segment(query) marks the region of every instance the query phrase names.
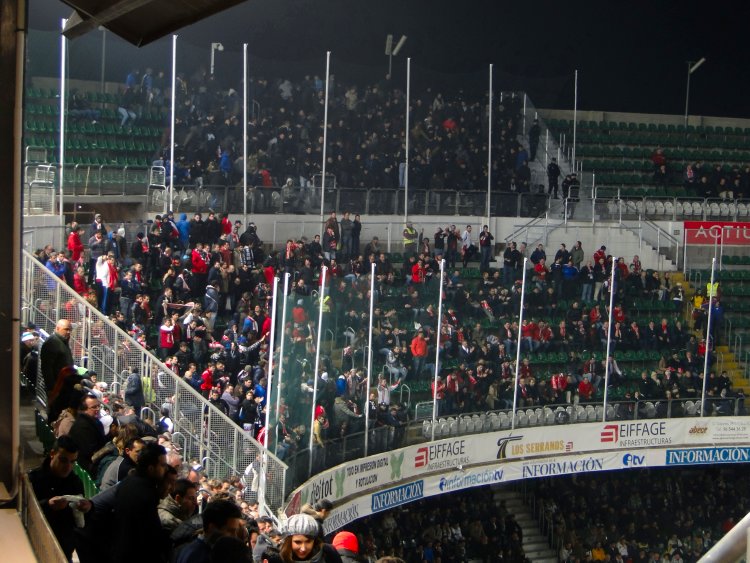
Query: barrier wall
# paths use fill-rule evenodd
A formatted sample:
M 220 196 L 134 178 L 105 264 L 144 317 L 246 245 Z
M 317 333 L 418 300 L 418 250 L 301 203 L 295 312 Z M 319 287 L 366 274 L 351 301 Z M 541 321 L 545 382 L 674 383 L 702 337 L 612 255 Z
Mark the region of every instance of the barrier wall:
M 532 428 L 458 437 L 409 447 L 352 461 L 321 473 L 294 491 L 286 508 L 287 515 L 297 513 L 302 504 L 326 498 L 334 503 L 335 508 L 326 522 L 326 533 L 333 531 L 356 519 L 422 498 L 473 487 L 524 479 L 598 471 L 667 466 L 750 462 L 750 418 L 740 417 L 679 420 L 657 420 L 579 424 L 571 434 L 569 426 Z

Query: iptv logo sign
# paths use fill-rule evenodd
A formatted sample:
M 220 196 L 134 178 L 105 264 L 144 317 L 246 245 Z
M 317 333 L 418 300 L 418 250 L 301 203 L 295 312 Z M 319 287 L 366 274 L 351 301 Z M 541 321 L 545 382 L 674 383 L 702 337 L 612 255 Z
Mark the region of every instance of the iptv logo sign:
M 629 467 L 642 466 L 645 461 L 645 456 L 641 456 L 633 454 L 627 453 L 623 456 L 622 461 L 624 466 Z
M 616 443 L 619 438 L 619 425 L 605 425 L 600 435 L 602 443 Z

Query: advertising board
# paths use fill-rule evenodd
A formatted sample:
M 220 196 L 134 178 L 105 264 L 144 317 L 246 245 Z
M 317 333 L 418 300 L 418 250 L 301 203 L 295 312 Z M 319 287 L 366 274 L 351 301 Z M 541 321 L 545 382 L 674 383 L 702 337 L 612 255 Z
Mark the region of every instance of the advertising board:
M 503 470 L 503 477 L 492 482 L 513 478 L 506 463 L 518 460 L 531 461 L 554 457 L 560 462 L 573 456 L 590 454 L 590 459 L 598 459 L 593 453 L 616 451 L 617 468 L 646 466 L 645 451 L 655 448 L 677 448 L 706 445 L 750 443 L 750 419 L 734 417 L 690 418 L 675 420 L 653 420 L 606 422 L 547 426 L 461 436 L 412 446 L 351 461 L 318 474 L 293 492 L 286 508 L 286 514 L 297 513 L 302 504 L 326 498 L 335 503 L 353 496 L 365 495 L 424 478 L 428 490 L 430 481 L 427 477 L 468 469 L 495 467 Z M 594 466 L 581 469 L 583 461 L 579 459 L 574 466 L 527 466 L 526 473 L 528 477 L 569 473 L 578 470 L 590 471 L 607 469 Z M 476 475 L 477 485 L 488 484 L 478 482 L 489 477 Z
M 750 245 L 750 223 L 734 222 L 706 221 L 684 221 L 685 237 L 685 243 L 689 245 L 705 245 L 712 246 L 719 243 L 731 246 L 745 246 Z

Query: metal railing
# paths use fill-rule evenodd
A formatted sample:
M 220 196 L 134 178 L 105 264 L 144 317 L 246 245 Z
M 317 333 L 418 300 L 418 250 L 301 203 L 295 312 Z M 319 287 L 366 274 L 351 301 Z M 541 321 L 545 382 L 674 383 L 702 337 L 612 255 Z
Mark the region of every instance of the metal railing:
M 22 292 L 24 323 L 34 322 L 39 329 L 53 333 L 56 322 L 64 318 L 71 321 L 73 329 L 69 344 L 76 363 L 96 372 L 100 381 L 108 383 L 114 389 L 124 389 L 127 378 L 133 370 L 141 376 L 148 408 L 140 413 L 148 418 L 148 413 L 159 413 L 164 406 L 170 410 L 176 433 L 181 436 L 180 443 L 185 460 L 202 463 L 209 477 L 222 478 L 231 475 L 242 475 L 248 467 L 267 457 L 266 488 L 259 496 L 265 495 L 265 504 L 274 512 L 281 506 L 284 496 L 287 465 L 271 454 L 263 455 L 264 449 L 255 439 L 208 402 L 180 377 L 174 373 L 132 337 L 120 329 L 107 318 L 52 274 L 30 254 L 24 251 L 22 259 Z M 47 399 L 41 374 L 37 382 L 37 399 L 45 407 Z
M 218 211 L 231 209 L 233 213 L 241 213 L 246 206 L 248 214 L 283 214 L 320 215 L 320 187 L 275 187 L 253 186 L 248 188 L 247 200 L 243 202 L 243 188 L 232 185 L 174 185 L 173 208 L 175 212 L 205 211 L 209 207 Z M 325 199 L 325 212 L 336 211 L 339 215 L 346 211 L 371 215 L 404 215 L 404 191 L 396 189 L 331 187 L 327 185 Z M 410 188 L 409 214 L 418 215 L 433 215 L 486 217 L 486 190 L 459 191 L 455 190 L 423 190 Z M 546 194 L 520 193 L 509 191 L 496 191 L 491 194 L 491 213 L 495 216 L 524 217 L 537 217 L 545 213 L 551 205 Z M 151 184 L 146 191 L 149 213 L 163 212 L 165 198 L 168 194 L 163 186 Z
M 27 475 L 21 476 L 21 485 L 18 506 L 21 521 L 27 533 L 29 541 L 38 560 L 51 563 L 67 563 L 67 559 L 49 525 L 39 504 Z
M 733 200 L 723 200 L 715 198 L 640 196 L 626 196 L 619 190 L 610 197 L 602 196 L 602 189 L 597 188 L 596 195 L 596 215 L 600 220 L 619 221 L 626 219 L 644 219 L 664 221 L 674 221 L 693 220 L 697 221 L 716 220 L 738 222 L 748 221 L 750 217 L 750 200 L 737 199 Z
M 700 417 L 702 408 L 700 397 L 690 399 L 665 399 L 618 401 L 608 402 L 606 413 L 602 402 L 554 404 L 516 409 L 516 428 L 611 421 L 643 420 Z M 300 449 L 292 456 L 285 458 L 290 467 L 289 490 L 292 490 L 320 471 L 364 456 L 364 429 L 360 427 L 355 431 L 327 440 L 325 448 L 315 449 L 313 455 L 312 474 L 309 470 L 309 448 Z M 416 404 L 413 419 L 399 427 L 371 424 L 368 455 L 420 443 L 431 441 L 433 435 L 432 402 L 421 402 Z M 439 440 L 457 436 L 500 431 L 511 429 L 513 414 L 512 408 L 447 415 L 443 414 L 435 421 L 434 439 Z M 706 416 L 747 416 L 743 396 L 722 398 L 705 397 Z

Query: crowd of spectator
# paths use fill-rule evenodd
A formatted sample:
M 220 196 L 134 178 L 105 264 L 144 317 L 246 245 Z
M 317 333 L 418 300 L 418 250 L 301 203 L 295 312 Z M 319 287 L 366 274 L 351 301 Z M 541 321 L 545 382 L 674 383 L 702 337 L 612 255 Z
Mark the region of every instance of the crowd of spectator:
M 482 251 L 478 280 L 455 266 L 460 257 L 465 267 L 476 249 L 471 232 L 450 225 L 419 241 L 411 223 L 404 230 L 404 262 L 392 264 L 376 236 L 362 248 L 360 216 L 328 217 L 322 242 L 318 236 L 289 241 L 280 249 L 266 249 L 252 223 L 245 228 L 226 214 L 208 213 L 205 222 L 199 212 L 192 219 L 157 216 L 147 231 L 126 243 L 124 229 L 112 230 L 98 214 L 91 226 L 71 225 L 66 251 L 55 252 L 49 245 L 37 252 L 39 260 L 115 323 L 156 354 L 189 385 L 257 439 L 265 440 L 272 278 L 290 273 L 289 321 L 276 338 L 285 340 L 283 400 L 267 441 L 280 458 L 290 461 L 313 438 L 314 471 L 341 461 L 337 439 L 365 429 L 365 413 L 375 434 L 371 451 L 398 447 L 404 439 L 409 413 L 396 397 L 402 383 L 416 388 L 422 381 L 426 393 L 437 399 L 440 416 L 513 407 L 514 397 L 522 408 L 598 400 L 604 391 L 606 367 L 610 367 L 609 383 L 630 406 L 621 413 L 632 417 L 638 401 L 658 402 L 664 410 L 668 400 L 700 397 L 703 386 L 703 365 L 717 335 L 707 341 L 703 317 L 711 304 L 715 328 L 722 315 L 719 291 L 713 299 L 694 298 L 694 332 L 683 318 L 685 292 L 681 283 L 672 283 L 668 272 L 644 271 L 638 257 L 614 259 L 603 245 L 589 256 L 578 241 L 569 252 L 565 243 L 549 258 L 541 244 L 529 256 L 523 325 L 517 326 L 525 245 L 510 244 L 492 263 L 491 233 L 485 228 L 477 241 Z M 314 372 L 321 266 L 327 265 L 324 325 L 334 330 L 341 349 L 340 363 L 333 349 L 322 352 L 318 373 Z M 373 320 L 373 366 L 376 373 L 368 390 L 362 361 L 369 323 L 369 269 L 374 262 L 376 275 Z M 621 368 L 621 353 L 644 350 L 660 354 L 659 366 L 638 375 Z M 708 396 L 728 410 L 735 394 L 728 376 L 711 371 L 706 385 Z M 442 322 L 437 324 L 440 257 L 447 259 Z M 636 309 L 644 303 L 665 303 L 655 318 L 646 318 Z M 71 300 L 62 315 L 75 323 L 81 312 Z M 615 292 L 612 327 L 607 323 L 612 278 Z M 106 346 L 106 332 L 92 329 L 92 339 Z M 517 348 L 522 352 L 518 385 L 514 383 Z M 534 360 L 542 355 L 551 358 L 542 366 Z M 436 352 L 438 360 L 437 388 L 434 381 Z M 161 406 L 166 417 L 171 411 L 169 402 Z M 53 388 L 56 376 L 50 375 L 46 385 Z M 144 400 L 127 402 L 139 409 Z M 59 403 L 55 415 L 68 406 Z
M 504 501 L 494 499 L 487 488 L 471 489 L 418 501 L 350 524 L 346 528 L 358 536 L 361 554 L 373 557 L 396 556 L 409 563 L 431 563 L 467 561 L 497 562 L 501 561 L 522 563 L 528 561 L 523 548 L 523 529 L 516 520 L 516 516 L 506 508 Z
M 527 484 L 527 495 L 535 497 L 535 503 L 552 524 L 551 545 L 558 550 L 559 561 L 566 563 L 601 561 L 643 563 L 694 563 L 742 518 L 750 509 L 750 492 L 739 467 L 722 469 L 664 470 L 639 470 L 533 480 Z M 396 556 L 409 563 L 464 561 L 498 562 L 503 561 L 523 562 L 529 560 L 523 550 L 523 530 L 502 500 L 497 499 L 484 488 L 453 493 L 423 500 L 351 524 L 346 527 L 357 535 L 361 553 L 375 557 Z
M 393 189 L 403 187 L 405 179 L 405 90 L 387 79 L 366 85 L 347 84 L 336 77 L 329 86 L 326 174 L 334 177 L 340 187 Z M 304 189 L 313 185 L 314 177 L 322 172 L 324 104 L 324 78 L 306 75 L 302 80 L 249 78 L 249 97 L 260 109 L 248 119 L 248 165 L 250 185 L 268 187 L 286 185 Z M 462 90 L 448 94 L 429 88 L 420 92 L 411 91 L 409 187 L 454 190 L 485 190 L 487 184 L 488 99 Z M 223 87 L 203 68 L 189 75 L 178 75 L 176 94 L 176 147 L 174 173 L 178 184 L 237 185 L 243 174 L 242 98 L 237 89 Z M 496 97 L 493 109 L 492 184 L 496 190 L 529 191 L 531 178 L 528 162 L 534 159 L 539 138 L 533 131 L 525 148 L 518 141 L 522 100 L 517 96 Z M 121 114 L 124 127 L 142 108 L 159 107 L 170 100 L 164 97 L 163 72 L 156 77 L 150 68 L 141 76 L 137 68 L 127 76 Z M 166 130 L 161 144 L 166 147 L 170 139 Z
M 521 407 L 593 401 L 603 392 L 605 369 L 609 363 L 611 387 L 625 388 L 623 418 L 632 417 L 642 400 L 658 403 L 701 396 L 704 357 L 711 354 L 714 338 L 707 338 L 704 314 L 712 306 L 714 319 L 722 317 L 720 288 L 707 288 L 714 297 L 706 300 L 700 291 L 692 300 L 693 331 L 684 318 L 686 295 L 681 283 L 672 283 L 669 273 L 645 271 L 637 257 L 614 259 L 603 245 L 588 257 L 580 242 L 561 246 L 550 259 L 541 244 L 529 254 L 526 299 L 520 300 L 524 259 L 530 249 L 512 242 L 501 254 L 480 252 L 479 276 L 469 276 L 469 260 L 493 238 L 487 228 L 474 240 L 470 229 L 447 225 L 420 241 L 412 224 L 405 225 L 403 263 L 392 263 L 376 237 L 362 247 L 360 216 L 328 217 L 323 238 L 290 240 L 279 250 L 264 245 L 255 227 L 209 211 L 206 217 L 157 216 L 147 231 L 127 242 L 124 229 L 111 229 L 99 214 L 91 225 L 70 224 L 66 250 L 56 251 L 49 245 L 37 251 L 37 258 L 53 273 L 159 356 L 179 377 L 261 442 L 268 438 L 276 455 L 292 463 L 313 434 L 313 472 L 342 460 L 332 444 L 339 438 L 364 428 L 364 413 L 369 409 L 370 431 L 381 430 L 371 452 L 401 446 L 409 417 L 394 393 L 402 383 L 422 382 L 438 402 L 440 415 L 509 408 L 515 396 Z M 228 493 L 242 516 L 256 517 L 255 469 L 221 482 L 201 481 L 199 463 L 183 459 L 168 433 L 173 430 L 170 400 L 161 406 L 161 417 L 147 425 L 136 414 L 147 403 L 143 378 L 133 371 L 118 394 L 90 373 L 79 375 L 65 365 L 56 375 L 42 348 L 41 358 L 46 389 L 51 396 L 49 416 L 66 452 L 59 461 L 55 449 L 44 470 L 48 472 L 76 458 L 101 486 L 109 525 L 128 512 L 112 494 L 133 470 L 142 483 L 170 474 L 188 478 L 160 488 L 165 514 L 183 514 L 210 493 Z M 278 331 L 286 346 L 284 399 L 271 432 L 265 431 L 272 279 L 290 273 L 290 321 Z M 458 541 L 385 545 L 375 553 L 422 557 L 477 550 L 481 559 L 499 551 L 514 561 L 521 542 L 501 516 L 495 535 L 470 522 L 460 536 L 480 538 L 479 547 Z M 330 352 L 322 355 L 318 373 L 312 369 L 322 267 L 328 267 L 323 309 L 330 327 L 340 327 L 341 362 Z M 658 369 L 630 380 L 616 361 L 622 351 L 652 350 L 661 353 Z M 73 300 L 64 307 L 54 335 L 40 335 L 29 325 L 22 339 L 29 354 L 39 336 L 49 342 L 70 339 L 71 326 L 80 320 L 80 309 Z M 364 370 L 359 367 L 370 321 L 374 332 L 374 367 L 383 366 L 382 374 L 367 390 Z M 734 394 L 727 374 L 709 371 L 708 396 L 729 400 Z M 98 516 L 97 504 L 57 498 L 49 505 L 50 512 L 75 507 Z M 547 373 L 538 371 L 533 358 L 552 351 L 566 358 Z M 375 307 L 372 321 L 368 316 L 370 263 L 375 265 Z M 659 318 L 644 320 L 635 305 L 661 303 Z M 461 508 L 441 516 L 452 531 Z M 106 331 L 91 328 L 91 340 L 105 345 Z M 610 292 L 614 292 L 613 327 L 607 325 Z M 162 533 L 158 541 L 164 555 L 174 545 Z M 440 288 L 439 259 L 448 261 L 444 285 Z M 437 323 L 437 292 L 443 292 L 443 318 Z M 515 386 L 515 354 L 519 347 L 523 357 Z M 425 524 L 410 515 L 404 526 Z M 139 465 L 142 451 L 150 451 L 144 466 Z M 517 318 L 522 305 L 525 319 L 519 328 Z M 491 501 L 475 504 L 491 512 Z M 433 383 L 437 355 L 439 377 Z
M 681 170 L 671 168 L 667 154 L 663 148 L 657 148 L 652 155 L 651 160 L 654 167 L 653 180 L 655 185 L 666 189 L 673 179 L 677 180 L 676 176 L 681 173 L 683 185 L 690 195 L 696 195 L 700 197 L 725 200 L 744 199 L 750 195 L 750 164 L 741 167 L 735 164 L 730 166 L 720 163 L 711 164 L 701 161 L 690 162 Z
M 356 539 L 328 544 L 323 542 L 322 522 L 333 506 L 326 500 L 301 507 L 301 514 L 289 517 L 279 527 L 277 519 L 260 513 L 256 494 L 246 475 L 230 477 L 222 481 L 206 478 L 199 464 L 181 463 L 178 447 L 167 432 L 157 437 L 119 416 L 106 415 L 106 443 L 100 460 L 109 460 L 100 492 L 86 499 L 83 484 L 73 469 L 76 462 L 82 462 L 82 449 L 72 432 L 59 434 L 43 464 L 29 473 L 29 482 L 66 560 L 84 563 L 106 560 L 118 563 L 132 560 L 134 551 L 138 551 L 138 559 L 146 563 L 288 563 L 307 560 L 328 563 L 341 563 L 353 547 L 357 553 Z M 97 395 L 87 394 L 81 400 L 74 428 L 82 417 L 89 417 L 90 424 L 103 425 Z M 341 556 L 337 548 L 341 542 Z
M 535 481 L 530 485 L 554 527 L 554 536 L 561 539 L 559 557 L 563 563 L 583 561 L 631 561 L 635 563 L 694 563 L 740 520 L 750 509 L 750 491 L 741 476 L 743 472 L 739 465 L 735 467 L 685 470 L 665 469 L 618 472 L 564 478 L 564 485 L 558 480 Z

